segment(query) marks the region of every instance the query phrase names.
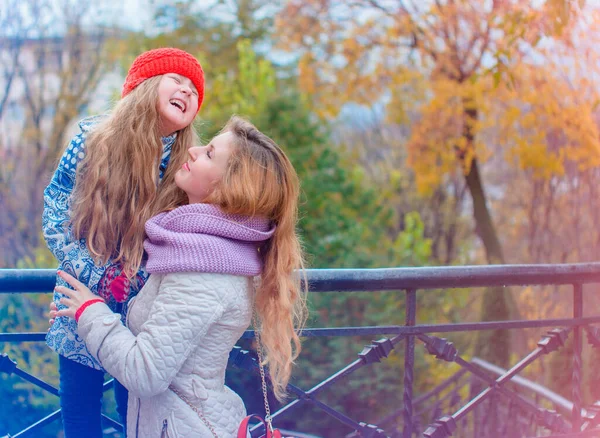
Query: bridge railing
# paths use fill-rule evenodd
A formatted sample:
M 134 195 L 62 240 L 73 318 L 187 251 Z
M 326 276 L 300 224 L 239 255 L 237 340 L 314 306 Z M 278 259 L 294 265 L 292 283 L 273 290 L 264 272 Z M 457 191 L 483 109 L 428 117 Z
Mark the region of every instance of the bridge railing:
M 600 282 L 600 263 L 582 264 L 534 265 L 502 265 L 371 269 L 328 269 L 308 271 L 310 293 L 330 293 L 404 291 L 405 325 L 306 328 L 302 333 L 303 337 L 382 336 L 360 351 L 357 359 L 311 388 L 304 389 L 291 385 L 287 388 L 296 398 L 273 414 L 274 419 L 294 412 L 307 404 L 324 412 L 355 432 L 346 436 L 371 436 L 444 438 L 449 436 L 510 437 L 550 436 L 563 437 L 600 436 L 600 417 L 595 406 L 584 407 L 582 393 L 582 363 L 583 331 L 594 348 L 600 345 L 600 332 L 591 324 L 600 324 L 600 310 L 585 318 L 583 285 Z M 532 285 L 569 285 L 572 289 L 572 318 L 562 318 L 504 321 L 487 321 L 444 324 L 418 324 L 417 294 L 425 294 L 434 289 L 476 288 L 498 286 L 527 286 Z M 320 393 L 345 380 L 358 369 L 383 361 L 394 350 L 404 346 L 403 378 L 403 403 L 377 422 L 369 423 L 354 419 L 322 401 Z M 550 329 L 539 341 L 536 348 L 507 370 L 477 359 L 469 360 L 461 355 L 451 341 L 433 335 L 488 330 L 528 329 Z M 571 386 L 571 401 L 539 386 L 524 385 L 518 374 L 542 357 L 559 350 L 571 335 L 573 339 Z M 459 365 L 458 372 L 445 381 L 423 394 L 414 395 L 415 371 L 415 346 L 417 342 L 424 345 L 427 351 L 439 360 Z M 55 274 L 54 270 L 20 270 L 0 269 L 0 293 L 49 293 L 54 287 Z M 253 371 L 256 367 L 256 358 L 252 353 L 236 347 L 230 355 L 230 364 Z M 7 356 L 0 359 L 0 371 L 16 374 L 41 387 L 45 385 L 42 381 L 20 369 Z M 46 333 L 0 333 L 0 342 L 42 341 Z M 26 436 L 32 429 L 59 417 L 59 411 L 47 418 L 14 436 Z M 255 426 L 252 436 L 259 436 L 264 432 Z M 243 338 L 253 338 L 254 332 L 247 331 Z

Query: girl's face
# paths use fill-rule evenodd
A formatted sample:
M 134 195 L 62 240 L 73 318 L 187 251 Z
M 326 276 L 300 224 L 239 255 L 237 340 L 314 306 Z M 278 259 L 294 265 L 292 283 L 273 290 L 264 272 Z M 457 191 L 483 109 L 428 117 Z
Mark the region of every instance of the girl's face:
M 158 86 L 158 110 L 161 120 L 161 136 L 167 136 L 186 127 L 191 124 L 197 113 L 198 109 L 198 93 L 193 83 L 187 77 L 174 73 L 167 73 L 162 76 Z
M 216 183 L 220 181 L 225 173 L 229 159 L 233 151 L 233 134 L 229 132 L 225 132 L 213 138 L 207 146 L 199 147 L 193 147 L 188 150 L 189 159 L 175 175 L 175 182 L 177 186 L 186 192 L 190 203 L 200 203 L 204 201 L 214 188 Z

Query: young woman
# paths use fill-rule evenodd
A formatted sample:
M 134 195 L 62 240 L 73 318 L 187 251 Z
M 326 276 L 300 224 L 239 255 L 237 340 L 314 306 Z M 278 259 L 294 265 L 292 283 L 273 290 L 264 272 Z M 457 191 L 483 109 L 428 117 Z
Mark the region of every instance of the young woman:
M 49 248 L 59 261 L 59 269 L 76 277 L 95 294 L 103 298 L 114 312 L 124 312 L 129 299 L 141 289 L 148 275 L 142 265 L 144 225 L 147 220 L 166 207 L 167 203 L 181 196 L 174 182 L 175 174 L 187 157 L 187 150 L 195 141 L 192 123 L 202 103 L 204 92 L 204 77 L 202 67 L 193 56 L 179 49 L 163 48 L 146 52 L 136 58 L 129 70 L 122 92 L 122 98 L 109 116 L 97 116 L 83 120 L 80 124 L 81 132 L 70 142 L 44 195 L 43 232 Z M 101 402 L 104 371 L 77 333 L 76 323 L 68 318 L 55 318 L 47 336 L 47 344 L 59 354 L 60 396 L 65 438 L 98 438 L 102 437 L 101 420 Z M 115 385 L 118 412 L 125 422 L 127 393 L 120 385 Z M 67 284 L 58 276 L 56 284 Z M 55 293 L 54 302 L 58 303 L 61 296 Z
M 78 332 L 95 358 L 129 389 L 128 437 L 236 437 L 240 422 L 246 414 L 242 400 L 224 384 L 225 369 L 230 351 L 251 321 L 254 308 L 264 359 L 268 366 L 276 397 L 282 398 L 300 347 L 297 329 L 305 322 L 306 308 L 298 271 L 303 268 L 301 247 L 296 232 L 299 183 L 292 165 L 279 147 L 247 121 L 234 117 L 207 146 L 190 148 L 188 159 L 175 175 L 175 182 L 187 195 L 189 204 L 158 214 L 146 223 L 147 238 L 144 244 L 148 257 L 146 268 L 152 275 L 130 306 L 125 327 L 114 313 L 83 284 L 63 271 L 58 275 L 76 290 L 57 285 L 56 292 L 64 296 L 59 302 L 67 307 L 50 316 L 74 318 L 78 323 Z

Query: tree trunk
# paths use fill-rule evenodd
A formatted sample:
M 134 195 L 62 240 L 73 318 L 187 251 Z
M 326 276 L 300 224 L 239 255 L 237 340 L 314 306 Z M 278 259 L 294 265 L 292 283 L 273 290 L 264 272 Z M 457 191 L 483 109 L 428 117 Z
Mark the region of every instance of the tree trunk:
M 487 263 L 492 264 L 501 264 L 505 262 L 501 245 L 489 210 L 477 160 L 473 159 L 465 176 L 467 186 L 471 195 L 473 204 L 473 212 L 477 233 L 483 244 L 486 253 Z M 506 330 L 479 331 L 475 347 L 474 355 L 502 367 L 508 368 L 511 348 L 510 332 Z M 480 315 L 480 320 L 485 321 L 509 320 L 511 315 L 511 299 L 510 290 L 501 286 L 485 288 Z M 465 118 L 465 129 L 464 133 L 469 148 L 473 148 L 474 137 L 470 128 L 471 122 L 477 118 L 477 110 L 465 106 L 464 114 Z
M 504 264 L 504 259 L 501 246 L 487 205 L 482 183 L 479 174 L 478 163 L 474 160 L 466 177 L 466 181 L 473 200 L 473 212 L 478 234 L 485 248 L 488 264 Z M 502 367 L 507 368 L 509 364 L 510 350 L 510 332 L 506 330 L 479 331 L 475 348 L 474 355 Z M 501 286 L 485 288 L 480 313 L 480 320 L 485 321 L 510 320 L 510 290 Z
M 479 171 L 478 161 L 474 159 L 471 164 L 469 171 L 465 177 L 467 185 L 472 198 L 473 206 L 473 213 L 477 229 L 477 233 L 482 241 L 485 249 L 488 264 L 505 264 L 503 252 L 489 211 L 481 177 Z

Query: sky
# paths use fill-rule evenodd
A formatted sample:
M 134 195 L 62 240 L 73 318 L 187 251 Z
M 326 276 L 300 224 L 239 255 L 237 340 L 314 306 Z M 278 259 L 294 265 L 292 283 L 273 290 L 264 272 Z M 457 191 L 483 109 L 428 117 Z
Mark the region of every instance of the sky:
M 152 8 L 149 0 L 133 0 L 119 1 L 109 0 L 122 8 L 122 14 L 118 14 L 117 24 L 121 27 L 131 28 L 133 30 L 141 30 L 148 25 L 151 18 L 151 14 Z
M 101 3 L 107 12 L 107 16 L 116 24 L 121 27 L 133 30 L 145 30 L 149 33 L 152 33 L 150 26 L 152 14 L 157 4 L 168 4 L 169 0 L 105 0 Z M 212 7 L 218 0 L 195 0 L 195 4 L 198 10 L 207 9 L 222 14 L 225 9 Z M 65 0 L 53 0 L 59 2 Z M 175 0 L 169 1 L 174 4 Z
M 89 18 L 96 23 L 100 21 L 123 28 L 134 30 L 141 30 L 149 24 L 151 17 L 153 8 L 151 5 L 151 0 L 128 0 L 124 1 L 116 0 L 106 0 L 102 2 L 103 18 L 99 19 L 97 15 Z M 58 3 L 61 3 L 65 0 L 54 0 Z

